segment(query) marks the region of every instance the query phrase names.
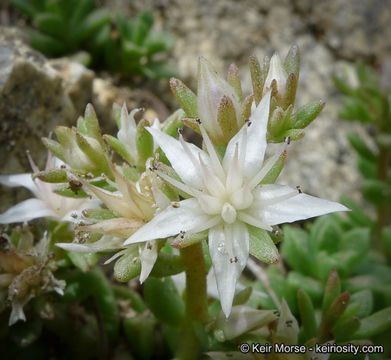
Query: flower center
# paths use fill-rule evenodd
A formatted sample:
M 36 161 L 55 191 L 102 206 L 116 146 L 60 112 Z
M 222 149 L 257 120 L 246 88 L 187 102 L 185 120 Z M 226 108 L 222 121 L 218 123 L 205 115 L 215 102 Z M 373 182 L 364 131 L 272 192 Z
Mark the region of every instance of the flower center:
M 229 203 L 227 202 L 223 205 L 221 213 L 222 218 L 226 223 L 231 224 L 235 222 L 237 215 L 235 208 Z

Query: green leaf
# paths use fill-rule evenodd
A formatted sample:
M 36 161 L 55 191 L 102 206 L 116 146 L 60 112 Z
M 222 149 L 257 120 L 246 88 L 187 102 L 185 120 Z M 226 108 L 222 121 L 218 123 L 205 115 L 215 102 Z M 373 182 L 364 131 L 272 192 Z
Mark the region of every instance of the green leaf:
M 293 45 L 290 49 L 286 57 L 285 57 L 283 65 L 285 69 L 288 74 L 293 73 L 298 77 L 299 76 L 300 64 L 300 53 L 299 48 L 297 45 Z
M 284 256 L 291 267 L 297 271 L 303 274 L 307 275 L 311 275 L 315 270 L 313 260 L 314 254 L 311 254 L 310 249 L 308 235 L 304 230 L 298 229 L 288 225 L 283 226 L 284 240 L 281 246 L 281 251 Z
M 391 306 L 381 310 L 361 320 L 360 327 L 354 335 L 355 338 L 359 339 L 370 338 L 383 332 L 391 328 Z
M 345 95 L 349 95 L 350 96 L 354 95 L 355 91 L 354 89 L 347 85 L 347 82 L 339 77 L 333 76 L 333 80 L 336 87 L 339 91 Z
M 325 105 L 325 102 L 321 101 L 314 101 L 310 103 L 303 106 L 297 110 L 295 114 L 294 113 L 295 121 L 293 127 L 297 129 L 303 129 L 309 125 L 319 114 L 323 109 Z
M 162 131 L 166 133 L 171 136 L 176 137 L 178 133 L 178 129 L 183 128 L 184 125 L 182 121 L 186 114 L 185 113 L 182 109 L 178 109 L 166 119 L 162 125 Z
M 53 183 L 61 183 L 68 182 L 67 172 L 63 169 L 50 169 L 52 170 L 41 171 L 36 174 L 33 175 L 44 182 Z
M 285 88 L 285 94 L 282 101 L 282 107 L 287 110 L 288 106 L 292 105 L 295 103 L 295 99 L 298 82 L 298 78 L 294 73 L 290 73 L 287 78 Z
M 181 260 L 180 256 L 169 254 L 162 252 L 160 252 L 156 262 L 151 272 L 151 276 L 158 277 L 164 277 L 174 275 L 182 272 L 186 270 L 186 269 Z
M 28 0 L 10 0 L 10 3 L 18 9 L 26 14 L 30 17 L 33 18 L 37 12 L 39 10 Z
M 149 121 L 145 119 L 141 119 L 137 125 L 136 141 L 136 145 L 140 160 L 144 164 L 148 158 L 153 156 L 153 152 L 154 142 L 151 134 L 147 131 L 146 127 L 150 126 Z
M 54 140 L 47 138 L 42 138 L 43 145 L 54 155 L 61 160 L 65 162 L 66 161 L 63 148 L 61 144 Z
M 172 325 L 177 326 L 181 323 L 184 316 L 185 309 L 183 301 L 179 295 L 174 283 L 170 278 L 155 278 L 150 276 L 144 283 L 144 298 L 149 308 L 158 319 L 165 323 Z
M 365 180 L 361 188 L 361 190 L 365 199 L 375 204 L 383 204 L 389 202 L 391 199 L 391 186 L 385 182 L 378 180 Z
M 80 0 L 82 1 L 78 1 L 74 2 L 74 5 L 71 18 L 70 19 L 70 24 L 74 26 L 78 26 L 84 19 L 86 15 L 93 11 L 94 7 L 94 0 Z
M 62 41 L 51 36 L 30 29 L 28 31 L 30 39 L 30 43 L 32 47 L 45 54 L 49 56 L 59 56 L 65 53 L 66 49 Z
M 98 258 L 97 254 L 93 253 L 84 254 L 68 251 L 67 254 L 68 258 L 70 259 L 74 266 L 75 266 L 85 273 L 89 271 L 97 262 Z
M 279 260 L 279 255 L 278 250 L 275 245 L 273 241 L 266 230 L 260 229 L 253 226 L 247 225 L 250 237 L 250 254 L 257 258 L 259 260 L 269 264 L 273 263 L 277 263 Z
M 342 236 L 341 241 L 340 252 L 335 255 L 341 255 L 349 253 L 349 256 L 344 258 L 341 256 L 340 258 L 344 268 L 351 272 L 356 268 L 359 263 L 365 260 L 367 254 L 370 248 L 370 230 L 367 228 L 356 228 L 347 232 Z
M 371 113 L 368 108 L 366 103 L 364 103 L 356 99 L 345 99 L 344 104 L 344 108 L 339 114 L 340 117 L 346 120 L 351 120 L 363 122 L 373 122 L 373 119 Z
M 134 278 L 140 274 L 141 270 L 141 262 L 138 256 L 138 246 L 133 247 L 129 247 L 128 249 L 122 251 L 123 255 L 117 260 L 114 266 L 114 275 L 117 280 L 121 282 L 126 282 Z
M 374 300 L 372 292 L 368 289 L 364 289 L 364 290 L 357 292 L 353 294 L 350 301 L 352 304 L 359 303 L 360 305 L 360 309 L 358 313 L 356 314 L 358 318 L 363 318 L 368 316 L 372 313 Z
M 358 168 L 361 174 L 364 179 L 375 179 L 377 176 L 377 166 L 376 162 L 372 162 L 360 156 L 358 156 Z
M 217 112 L 217 122 L 220 128 L 223 133 L 223 136 L 227 143 L 238 131 L 236 112 L 234 105 L 231 99 L 227 96 L 223 96 L 220 101 Z
M 374 226 L 374 222 L 365 212 L 359 205 L 352 200 L 346 196 L 342 196 L 341 199 L 341 203 L 351 209 L 351 211 L 350 212 L 346 212 L 347 216 L 359 226 L 372 228 Z
M 349 303 L 350 296 L 349 292 L 345 291 L 345 292 L 338 296 L 330 306 L 327 311 L 323 313 L 322 323 L 319 326 L 319 343 L 322 343 L 332 338 L 331 332 L 339 319 L 346 309 Z
M 88 103 L 86 107 L 84 115 L 84 119 L 86 128 L 86 135 L 87 135 L 99 141 L 102 147 L 104 146 L 101 134 L 101 132 L 98 120 L 94 109 L 92 105 L 93 104 Z
M 316 336 L 317 330 L 317 326 L 313 304 L 309 296 L 303 289 L 299 289 L 297 294 L 299 310 L 300 313 L 301 323 L 304 332 L 305 340 L 308 340 Z
M 65 197 L 76 198 L 86 198 L 88 197 L 87 193 L 86 193 L 83 191 L 82 190 L 74 191 L 70 188 L 68 184 L 63 184 L 58 186 L 54 189 L 54 193 Z
M 156 350 L 155 346 L 154 337 L 155 329 L 158 324 L 158 320 L 149 313 L 145 313 L 143 314 L 138 314 L 130 318 L 124 319 L 123 326 L 124 330 L 127 341 L 130 345 L 132 354 L 136 356 L 139 360 L 148 360 L 153 358 L 153 355 Z
M 65 36 L 67 31 L 66 26 L 62 18 L 58 15 L 50 13 L 42 13 L 37 15 L 34 19 L 34 25 L 42 32 L 59 39 L 64 39 L 64 34 Z
M 288 283 L 293 289 L 297 290 L 302 289 L 311 296 L 311 298 L 318 302 L 321 298 L 323 293 L 323 287 L 319 280 L 314 279 L 311 277 L 303 275 L 295 271 L 290 271 L 287 278 Z
M 329 309 L 331 305 L 337 298 L 340 294 L 341 290 L 341 284 L 340 279 L 337 272 L 334 270 L 330 271 L 330 272 L 328 280 L 325 289 L 322 306 L 322 313 L 325 314 Z
M 245 288 L 244 289 L 237 292 L 236 292 L 235 296 L 233 300 L 233 306 L 236 306 L 245 304 L 249 299 L 252 293 L 253 288 L 249 286 Z
M 251 76 L 252 83 L 255 99 L 255 104 L 258 105 L 261 100 L 263 96 L 263 90 L 265 78 L 265 74 L 261 71 L 261 69 L 259 61 L 255 55 L 251 55 L 249 58 L 249 64 Z
M 110 135 L 103 135 L 103 138 L 113 150 L 114 150 L 126 161 L 130 164 L 135 165 L 136 163 L 135 159 L 129 154 L 124 144 L 123 144 L 116 138 Z
M 144 44 L 144 46 L 146 50 L 146 55 L 150 57 L 151 56 L 160 52 L 167 52 L 171 50 L 174 46 L 175 44 L 175 38 L 172 34 L 168 33 L 161 32 L 159 33 L 150 33 Z
M 391 227 L 386 227 L 388 228 L 384 228 L 381 235 L 381 240 L 385 249 L 387 253 L 388 258 L 390 258 L 391 260 Z
M 116 217 L 110 210 L 106 209 L 84 209 L 83 211 L 83 215 L 84 217 L 98 220 L 108 220 Z
M 360 325 L 360 319 L 356 317 L 353 317 L 337 324 L 333 330 L 333 333 L 337 341 L 345 341 L 353 339 L 355 339 L 355 337 L 354 333 L 359 329 Z
M 365 143 L 360 137 L 360 136 L 354 133 L 349 133 L 348 135 L 348 139 L 350 143 L 353 147 L 361 156 L 370 161 L 376 161 L 376 156 L 373 152 Z
M 93 36 L 101 29 L 102 29 L 106 26 L 109 26 L 111 19 L 111 15 L 107 9 L 98 9 L 89 14 L 82 22 L 77 25 L 79 25 L 77 34 L 72 35 L 77 37 L 78 42 L 86 41 Z
M 171 65 L 164 62 L 165 61 L 160 61 L 158 62 L 149 62 L 141 67 L 141 72 L 143 75 L 152 79 L 157 79 L 168 78 L 174 76 L 178 75 L 177 74 L 176 68 Z
M 112 288 L 116 298 L 119 298 L 124 299 L 130 302 L 130 304 L 131 308 L 135 310 L 136 312 L 141 313 L 146 312 L 147 308 L 142 298 L 139 293 L 129 287 L 125 284 L 126 285 L 112 285 Z
M 239 68 L 238 68 L 235 63 L 231 64 L 228 70 L 227 79 L 227 81 L 232 87 L 235 91 L 238 96 L 240 101 L 244 100 L 243 99 L 243 96 L 240 78 L 239 73 Z
M 132 36 L 132 40 L 135 44 L 140 45 L 143 43 L 152 27 L 154 23 L 154 17 L 152 12 L 147 10 L 142 10 L 138 15 Z
M 172 78 L 170 81 L 170 87 L 176 99 L 181 107 L 185 112 L 188 117 L 193 118 L 198 118 L 197 98 L 193 91 L 192 91 L 178 79 Z
M 310 236 L 310 243 L 314 245 L 316 249 L 323 250 L 327 251 L 329 253 L 333 253 L 338 249 L 341 235 L 342 231 L 339 225 L 332 216 L 326 216 L 328 215 L 317 218 L 311 229 Z

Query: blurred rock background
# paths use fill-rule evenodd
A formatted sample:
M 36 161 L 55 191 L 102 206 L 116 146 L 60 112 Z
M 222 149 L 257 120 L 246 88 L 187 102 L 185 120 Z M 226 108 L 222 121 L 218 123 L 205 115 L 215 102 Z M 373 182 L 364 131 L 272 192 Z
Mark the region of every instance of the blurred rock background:
M 391 43 L 391 0 L 244 0 L 240 1 L 192 0 L 99 0 L 99 5 L 115 9 L 134 17 L 139 9 L 149 8 L 155 13 L 156 28 L 172 32 L 178 38 L 171 60 L 177 65 L 179 76 L 187 85 L 196 90 L 197 57 L 201 55 L 209 59 L 221 73 L 226 71 L 230 63 L 234 62 L 240 67 L 245 93 L 252 91 L 247 59 L 252 52 L 261 58 L 276 51 L 284 56 L 292 44 L 299 44 L 302 60 L 297 106 L 318 98 L 326 101 L 326 107 L 319 118 L 310 125 L 304 138 L 290 146 L 286 167 L 279 182 L 300 185 L 305 192 L 337 201 L 341 194 L 347 194 L 359 200 L 359 177 L 356 170 L 355 158 L 346 138 L 346 133 L 354 131 L 364 135 L 371 131 L 367 128 L 339 120 L 338 114 L 341 98 L 334 86 L 331 78 L 340 68 L 351 69 L 356 61 L 360 60 L 380 68 L 384 64 L 389 64 Z M 151 109 L 148 116 L 153 117 L 157 114 L 162 119 L 177 106 L 168 88 L 168 81 L 135 80 L 133 84 L 122 84 L 107 74 L 97 74 L 63 60 L 47 60 L 21 43 L 23 36 L 9 35 L 13 30 L 0 28 L 0 158 L 2 174 L 28 171 L 28 165 L 23 153 L 29 148 L 34 151 L 34 157 L 46 158 L 38 140 L 57 124 L 72 124 L 81 112 L 87 101 L 92 101 L 106 128 L 111 129 L 109 116 L 112 101 L 127 101 L 130 107 L 143 105 Z M 0 25 L 13 26 L 22 24 L 23 20 L 4 0 L 0 3 Z M 16 199 L 13 191 L 11 196 L 1 202 L 0 211 L 8 208 Z M 41 82 L 41 86 L 36 84 L 37 77 Z

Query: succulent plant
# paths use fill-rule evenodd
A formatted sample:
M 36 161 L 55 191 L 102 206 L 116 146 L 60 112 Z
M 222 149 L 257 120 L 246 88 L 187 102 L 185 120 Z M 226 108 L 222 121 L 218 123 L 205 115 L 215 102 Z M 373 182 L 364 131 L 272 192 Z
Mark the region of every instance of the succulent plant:
M 130 19 L 120 13 L 115 16 L 106 8 L 96 9 L 94 0 L 11 0 L 12 4 L 30 18 L 34 29 L 29 29 L 30 41 L 33 47 L 49 56 L 54 57 L 69 55 L 89 66 L 100 68 L 125 75 L 140 75 L 150 78 L 162 78 L 171 76 L 176 73 L 175 69 L 167 64 L 165 54 L 172 50 L 175 42 L 173 35 L 169 33 L 151 31 L 155 21 L 152 12 L 145 10 L 141 11 L 135 19 Z
M 110 13 L 104 9 L 95 10 L 95 0 L 11 0 L 11 4 L 27 15 L 32 20 L 32 24 L 36 29 L 29 29 L 30 40 L 33 47 L 47 55 L 56 57 L 74 53 L 83 49 L 98 29 L 111 22 Z
M 144 10 L 139 13 L 135 19 L 130 19 L 122 14 L 117 14 L 112 25 L 108 24 L 101 28 L 88 45 L 89 50 L 93 56 L 93 62 L 95 66 L 107 69 L 113 72 L 128 75 L 141 75 L 150 78 L 166 78 L 171 76 L 176 73 L 175 69 L 171 66 L 167 64 L 167 58 L 165 55 L 173 49 L 175 40 L 172 34 L 165 32 L 154 32 L 152 29 L 154 22 L 154 16 L 150 11 Z

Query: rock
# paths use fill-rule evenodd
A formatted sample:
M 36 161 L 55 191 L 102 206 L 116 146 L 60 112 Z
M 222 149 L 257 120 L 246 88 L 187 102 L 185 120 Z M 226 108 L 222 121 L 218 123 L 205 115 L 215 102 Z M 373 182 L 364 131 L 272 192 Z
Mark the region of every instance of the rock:
M 310 25 L 317 29 L 324 39 L 323 40 L 341 57 L 354 61 L 358 58 L 363 58 L 370 59 L 374 57 L 381 59 L 389 53 L 391 49 L 391 2 L 388 0 L 363 0 L 357 1 L 335 0 L 307 0 L 303 1 L 297 0 L 296 2 L 298 7 L 303 10 Z
M 29 47 L 24 40 L 23 36 L 15 29 L 3 27 L 0 30 L 0 160 L 2 174 L 13 174 L 31 171 L 26 155 L 26 150 L 30 151 L 34 160 L 42 167 L 46 158 L 46 151 L 41 141 L 41 137 L 46 136 L 53 130 L 56 125 L 72 125 L 91 97 L 92 72 L 76 64 L 57 63 L 55 67 L 42 55 Z M 0 212 L 15 202 L 11 199 L 0 197 Z M 2 192 L 10 193 L 3 187 Z
M 54 69 L 56 69 L 63 80 L 64 93 L 69 97 L 77 114 L 80 114 L 84 112 L 86 104 L 92 101 L 93 85 L 93 81 L 95 77 L 94 72 L 86 68 L 82 65 L 76 62 L 71 62 L 65 58 L 50 60 L 49 63 Z

